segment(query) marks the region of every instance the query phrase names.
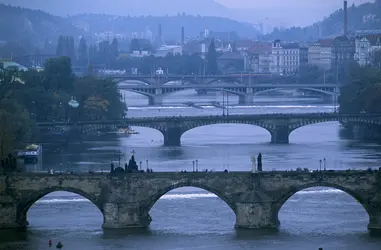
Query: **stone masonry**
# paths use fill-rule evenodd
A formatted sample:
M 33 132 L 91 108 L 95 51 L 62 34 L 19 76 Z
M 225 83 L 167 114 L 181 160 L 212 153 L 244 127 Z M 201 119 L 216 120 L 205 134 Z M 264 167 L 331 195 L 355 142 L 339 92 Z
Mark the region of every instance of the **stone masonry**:
M 320 186 L 330 187 L 339 189 L 351 195 L 362 205 L 369 215 L 369 231 L 381 231 L 381 171 L 337 171 L 333 172 L 265 172 L 252 174 L 247 172 L 217 173 L 129 173 L 119 175 L 99 174 L 87 174 L 77 175 L 71 174 L 55 175 L 30 173 L 0 176 L 0 228 L 21 228 L 27 226 L 27 211 L 37 201 L 45 195 L 55 191 L 66 191 L 78 194 L 90 200 L 103 214 L 104 219 L 103 228 L 133 228 L 146 227 L 150 224 L 151 218 L 148 213 L 158 199 L 171 190 L 185 186 L 201 188 L 215 194 L 225 202 L 234 212 L 236 216 L 235 226 L 239 228 L 276 228 L 279 224 L 278 213 L 284 203 L 295 193 L 306 188 Z
M 326 122 L 338 121 L 344 123 L 349 123 L 359 125 L 370 125 L 379 127 L 381 124 L 381 116 L 375 115 L 359 114 L 361 115 L 351 114 L 347 115 L 330 113 L 313 113 L 311 114 L 304 113 L 300 114 L 267 114 L 245 115 L 215 116 L 187 116 L 165 117 L 153 117 L 131 118 L 121 120 L 101 121 L 94 121 L 71 123 L 37 123 L 42 132 L 55 131 L 64 134 L 72 130 L 81 131 L 85 134 L 111 127 L 115 128 L 131 126 L 146 127 L 158 130 L 162 133 L 165 146 L 181 146 L 181 138 L 183 134 L 192 129 L 199 127 L 216 124 L 244 124 L 258 126 L 268 131 L 271 136 L 271 143 L 289 143 L 289 137 L 291 133 L 297 129 L 308 125 Z M 79 132 L 71 137 L 80 138 Z

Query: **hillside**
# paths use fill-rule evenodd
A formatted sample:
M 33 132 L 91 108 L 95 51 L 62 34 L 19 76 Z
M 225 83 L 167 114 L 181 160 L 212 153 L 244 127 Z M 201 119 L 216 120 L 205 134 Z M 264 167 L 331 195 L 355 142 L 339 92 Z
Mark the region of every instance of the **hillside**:
M 259 33 L 252 25 L 235 21 L 230 19 L 218 17 L 206 17 L 186 15 L 155 17 L 151 16 L 141 17 L 129 17 L 89 14 L 85 14 L 83 15 L 77 15 L 69 18 L 75 26 L 76 25 L 88 27 L 91 34 L 112 31 L 118 33 L 130 35 L 132 32 L 136 32 L 140 33 L 146 30 L 147 26 L 152 31 L 154 36 L 156 36 L 158 24 L 162 24 L 162 31 L 165 39 L 171 39 L 180 40 L 181 32 L 180 34 L 181 28 L 184 25 L 186 37 L 194 37 L 198 35 L 206 28 L 215 32 L 234 31 L 240 36 L 245 37 L 254 37 Z
M 264 38 L 270 40 L 279 39 L 287 41 L 315 41 L 321 38 L 329 38 L 338 36 L 343 34 L 344 18 L 344 12 L 342 8 L 333 13 L 322 21 L 313 24 L 304 28 L 296 27 L 282 30 L 276 29 Z M 349 32 L 354 32 L 358 30 L 376 29 L 381 30 L 381 0 L 378 0 L 374 3 L 367 3 L 357 6 L 353 5 L 348 8 L 348 28 Z M 364 21 L 364 18 L 372 16 L 373 14 L 372 20 Z
M 0 41 L 18 41 L 25 40 L 37 44 L 43 44 L 46 39 L 55 41 L 59 35 L 67 34 L 78 36 L 84 33 L 83 32 L 71 24 L 70 21 L 64 18 L 53 16 L 42 11 L 33 10 L 17 7 L 13 7 L 1 4 L 0 5 Z

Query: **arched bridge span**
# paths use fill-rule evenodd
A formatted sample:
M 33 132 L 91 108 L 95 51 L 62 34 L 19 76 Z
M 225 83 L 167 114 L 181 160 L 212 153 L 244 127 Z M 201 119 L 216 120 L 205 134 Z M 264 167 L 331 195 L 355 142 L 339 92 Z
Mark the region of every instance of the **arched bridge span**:
M 43 174 L 35 173 L 13 174 L 0 176 L 0 191 L 2 198 L 0 202 L 0 229 L 26 227 L 26 213 L 30 206 L 40 198 L 48 193 L 55 191 L 68 191 L 82 195 L 96 205 L 103 214 L 105 228 L 128 228 L 147 227 L 150 223 L 149 211 L 155 202 L 168 191 L 179 187 L 188 186 L 202 188 L 215 194 L 228 204 L 236 216 L 236 227 L 243 228 L 276 228 L 279 224 L 278 213 L 283 204 L 295 193 L 305 188 L 322 186 L 340 189 L 354 197 L 364 208 L 369 216 L 368 228 L 372 231 L 381 231 L 381 171 L 326 171 L 304 172 L 280 172 L 273 171 L 260 173 L 238 172 L 217 172 L 169 173 L 129 173 L 125 172 L 106 174 Z

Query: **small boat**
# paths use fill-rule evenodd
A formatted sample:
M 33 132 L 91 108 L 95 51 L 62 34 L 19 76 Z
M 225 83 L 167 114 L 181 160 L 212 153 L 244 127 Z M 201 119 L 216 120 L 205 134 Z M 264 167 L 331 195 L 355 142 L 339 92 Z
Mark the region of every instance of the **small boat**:
M 117 133 L 120 134 L 124 134 L 131 135 L 138 134 L 140 133 L 135 130 L 127 128 L 128 129 L 122 128 L 118 130 Z

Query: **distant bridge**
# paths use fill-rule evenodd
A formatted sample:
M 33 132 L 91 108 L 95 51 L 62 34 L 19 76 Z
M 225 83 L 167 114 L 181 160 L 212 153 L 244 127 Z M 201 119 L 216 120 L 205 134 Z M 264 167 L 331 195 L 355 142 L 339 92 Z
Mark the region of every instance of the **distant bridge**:
M 63 122 L 42 122 L 37 124 L 42 132 L 55 132 L 70 135 L 76 138 L 80 138 L 81 134 L 86 134 L 104 129 L 117 129 L 121 127 L 135 126 L 142 127 L 146 127 L 158 130 L 163 134 L 165 146 L 181 146 L 181 136 L 186 132 L 194 128 L 216 124 L 248 124 L 261 127 L 270 133 L 272 143 L 289 143 L 289 136 L 294 130 L 307 125 L 333 121 L 339 121 L 345 123 L 372 125 L 381 125 L 381 115 L 355 114 L 314 113 L 305 113 L 303 114 L 270 114 L 248 115 L 212 116 L 188 116 L 131 118 L 119 120 L 101 121 Z
M 164 96 L 173 93 L 189 89 L 206 90 L 217 90 L 233 94 L 239 96 L 239 104 L 244 105 L 254 104 L 254 96 L 268 92 L 287 89 L 290 90 L 302 90 L 312 92 L 335 99 L 339 92 L 339 86 L 335 84 L 305 84 L 273 83 L 250 85 L 235 83 L 220 83 L 212 82 L 210 83 L 196 83 L 164 85 L 126 85 L 120 84 L 119 89 L 138 93 L 147 96 L 149 99 L 149 105 L 162 105 Z

